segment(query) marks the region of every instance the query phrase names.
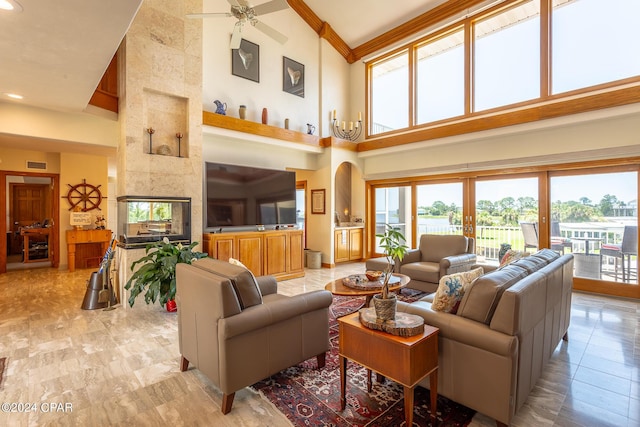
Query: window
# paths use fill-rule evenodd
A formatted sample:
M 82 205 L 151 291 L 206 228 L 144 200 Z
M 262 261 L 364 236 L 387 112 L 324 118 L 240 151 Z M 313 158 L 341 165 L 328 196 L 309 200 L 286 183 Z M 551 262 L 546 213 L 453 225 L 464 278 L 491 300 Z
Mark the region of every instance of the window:
M 417 63 L 417 123 L 421 124 L 462 115 L 464 114 L 465 97 L 464 92 L 464 29 L 459 29 L 444 37 L 426 43 L 416 49 Z
M 405 237 L 405 243 L 411 248 L 411 230 L 412 226 L 411 215 L 411 188 L 406 186 L 399 187 L 377 188 L 375 191 L 375 221 L 376 223 L 375 234 L 379 234 L 384 233 L 387 224 L 397 227 Z M 384 253 L 383 249 L 379 247 L 380 239 L 375 236 L 375 253 Z
M 408 127 L 409 85 L 409 68 L 408 51 L 404 51 L 371 66 L 371 134 L 376 134 Z
M 635 76 L 640 74 L 640 40 L 637 34 L 637 18 L 640 14 L 640 0 L 616 0 L 606 2 L 606 7 L 601 0 L 553 0 L 553 26 L 552 93 L 559 93 Z
M 462 183 L 435 183 L 417 186 L 417 240 L 419 243 L 421 234 L 462 234 L 462 219 L 463 187 Z
M 636 95 L 629 83 L 640 83 L 640 40 L 637 36 L 635 17 L 640 16 L 640 0 L 613 0 L 605 4 L 600 0 L 502 0 L 494 6 L 463 19 L 439 30 L 381 57 L 367 63 L 369 100 L 368 111 L 369 119 L 367 136 L 419 128 L 430 138 L 460 134 L 473 127 L 450 126 L 442 133 L 429 133 L 430 128 L 449 125 L 455 121 L 475 122 L 481 130 L 486 128 L 485 116 L 505 117 L 513 124 L 530 121 L 532 117 L 553 117 L 587 111 L 591 108 L 607 108 L 634 102 Z M 591 104 L 575 102 L 575 95 L 589 95 Z
M 529 1 L 517 7 L 509 9 L 489 18 L 477 22 L 474 27 L 475 45 L 474 70 L 474 112 L 536 98 L 540 96 L 540 26 L 539 1 Z

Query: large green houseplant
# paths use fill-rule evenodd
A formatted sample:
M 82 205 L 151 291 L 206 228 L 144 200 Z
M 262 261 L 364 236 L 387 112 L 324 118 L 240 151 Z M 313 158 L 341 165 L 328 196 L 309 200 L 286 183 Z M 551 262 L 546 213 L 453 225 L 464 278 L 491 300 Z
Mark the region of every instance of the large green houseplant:
M 141 264 L 126 283 L 125 288 L 131 291 L 128 301 L 130 306 L 133 306 L 138 295 L 144 292 L 145 301 L 147 304 L 154 303 L 158 300 L 162 306 L 174 300 L 176 292 L 176 278 L 175 273 L 177 263 L 184 263 L 190 264 L 193 260 L 207 257 L 207 253 L 192 251 L 199 242 L 194 242 L 187 246 L 180 244 L 174 245 L 165 237 L 163 241 L 151 243 L 146 246 L 146 255 L 132 263 L 131 270 L 135 269 L 136 265 Z
M 389 282 L 392 276 L 394 262 L 400 262 L 404 257 L 408 249 L 405 244 L 406 240 L 399 227 L 395 227 L 389 224 L 385 224 L 385 229 L 384 233 L 375 235 L 380 239 L 379 245 L 383 250 L 387 260 L 387 265 L 384 272 L 384 279 L 381 294 L 375 295 L 373 300 L 376 311 L 377 317 L 383 320 L 390 320 L 395 318 L 396 295 L 389 293 Z

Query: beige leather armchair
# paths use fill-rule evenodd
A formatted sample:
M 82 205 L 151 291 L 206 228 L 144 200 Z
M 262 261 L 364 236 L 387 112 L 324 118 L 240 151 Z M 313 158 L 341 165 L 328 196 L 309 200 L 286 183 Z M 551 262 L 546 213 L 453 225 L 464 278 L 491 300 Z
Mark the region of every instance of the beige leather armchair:
M 201 371 L 221 390 L 223 395 L 221 409 L 224 414 L 228 413 L 231 409 L 235 392 L 282 370 L 316 356 L 319 368 L 324 366 L 326 352 L 329 348 L 328 308 L 332 302 L 332 294 L 327 291 L 315 291 L 290 297 L 277 294 L 277 282 L 272 276 L 255 277 L 246 269 L 229 263 L 209 258 L 196 261 L 191 265 L 180 263 L 176 267 L 179 340 L 182 372 L 191 364 Z
M 411 280 L 407 287 L 421 290 L 425 292 L 436 292 L 440 278 L 445 275 L 470 270 L 476 262 L 475 247 L 474 239 L 459 235 L 445 235 L 423 234 L 420 239 L 420 243 L 418 249 L 409 250 L 401 262 L 397 264 L 397 272 L 409 276 Z

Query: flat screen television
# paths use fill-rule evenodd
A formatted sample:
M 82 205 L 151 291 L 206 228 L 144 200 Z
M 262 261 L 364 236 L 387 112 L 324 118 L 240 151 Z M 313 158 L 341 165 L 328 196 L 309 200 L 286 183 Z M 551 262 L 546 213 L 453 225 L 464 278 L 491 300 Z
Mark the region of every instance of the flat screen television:
M 205 231 L 214 232 L 230 227 L 236 228 L 261 225 L 267 227 L 284 225 L 288 226 L 296 224 L 296 183 L 295 172 L 208 162 L 205 166 Z

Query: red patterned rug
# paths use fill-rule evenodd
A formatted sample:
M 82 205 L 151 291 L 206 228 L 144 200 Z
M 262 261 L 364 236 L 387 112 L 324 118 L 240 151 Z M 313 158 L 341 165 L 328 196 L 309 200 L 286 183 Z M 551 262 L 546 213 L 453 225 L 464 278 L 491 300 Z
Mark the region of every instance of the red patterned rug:
M 310 426 L 355 427 L 366 426 L 395 427 L 404 425 L 404 412 L 403 387 L 397 383 L 387 380 L 382 385 L 375 382 L 371 393 L 367 392 L 367 379 L 366 370 L 356 363 L 348 362 L 347 407 L 344 411 L 340 411 L 340 378 L 338 364 L 338 323 L 336 318 L 353 312 L 360 308 L 364 302 L 364 298 L 356 298 L 335 296 L 330 309 L 330 338 L 331 348 L 327 354 L 326 365 L 323 369 L 317 369 L 315 358 L 281 372 L 252 386 L 259 391 L 281 411 L 296 426 Z M 437 405 L 437 413 L 438 425 L 442 427 L 467 426 L 476 412 L 439 395 Z M 414 426 L 430 426 L 430 403 L 429 390 L 418 386 L 415 391 Z M 418 299 L 426 294 L 409 289 L 404 289 L 398 299 L 410 302 Z

